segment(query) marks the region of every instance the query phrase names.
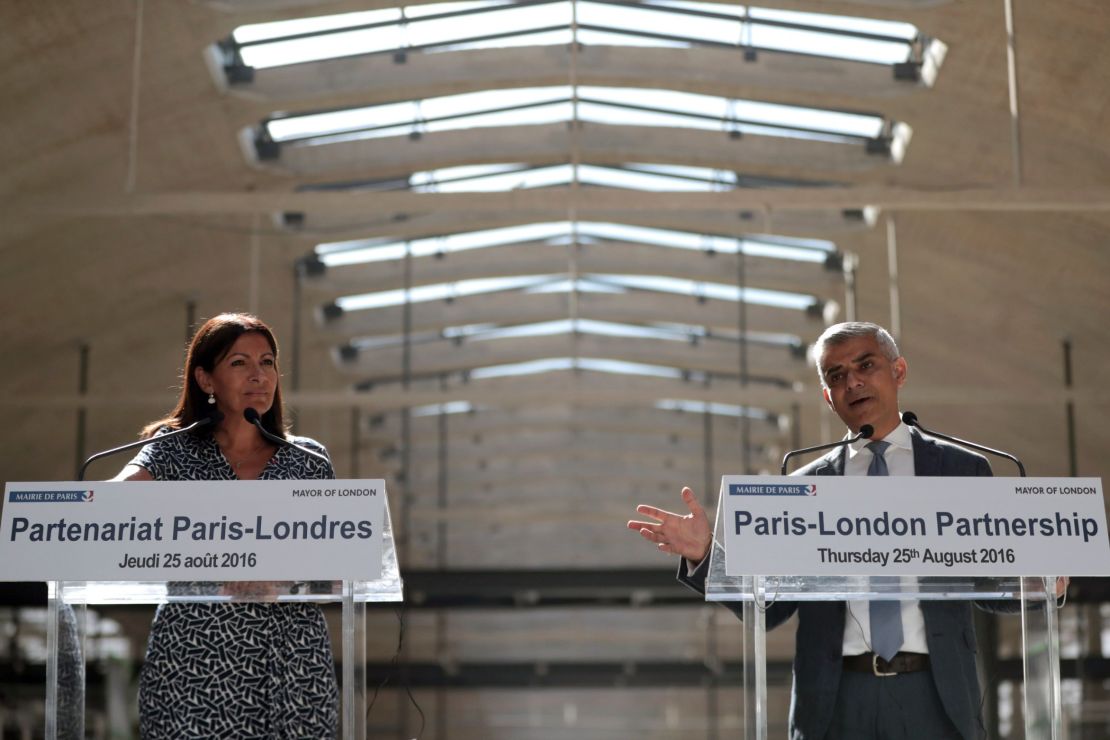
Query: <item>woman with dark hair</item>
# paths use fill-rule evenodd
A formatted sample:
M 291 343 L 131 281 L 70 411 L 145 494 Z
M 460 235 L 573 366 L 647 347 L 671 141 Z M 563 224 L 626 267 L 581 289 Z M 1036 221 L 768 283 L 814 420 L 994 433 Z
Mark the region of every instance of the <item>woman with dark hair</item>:
M 334 738 L 338 723 L 338 695 L 329 637 L 322 613 L 315 604 L 239 603 L 170 603 L 158 608 L 139 684 L 140 728 L 143 738 L 230 737 L 279 738 Z M 331 466 L 292 447 L 273 445 L 243 415 L 248 407 L 257 410 L 267 431 L 326 456 L 325 448 L 309 438 L 288 436 L 284 423 L 277 359 L 278 347 L 270 327 L 249 314 L 222 314 L 207 321 L 196 333 L 186 355 L 181 394 L 174 410 L 166 417 L 147 426 L 142 434 L 153 438 L 213 414 L 218 421 L 197 431 L 147 445 L 121 472 L 116 480 L 176 480 L 319 479 L 336 477 Z M 213 583 L 171 584 L 172 593 L 219 594 Z M 242 593 L 250 591 L 248 584 L 239 584 Z

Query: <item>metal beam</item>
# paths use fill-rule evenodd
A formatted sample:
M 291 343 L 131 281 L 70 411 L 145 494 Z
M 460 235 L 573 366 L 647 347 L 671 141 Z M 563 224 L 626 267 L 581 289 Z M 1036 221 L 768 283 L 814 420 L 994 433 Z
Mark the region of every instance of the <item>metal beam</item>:
M 368 218 L 432 211 L 453 212 L 526 210 L 550 220 L 563 220 L 571 210 L 584 220 L 601 213 L 679 213 L 694 210 L 803 210 L 873 206 L 886 210 L 932 212 L 1110 212 L 1110 188 L 956 188 L 940 190 L 866 186 L 858 187 L 746 189 L 705 193 L 649 192 L 564 187 L 491 193 L 331 192 L 259 192 L 217 191 L 125 194 L 99 192 L 61 197 L 16 196 L 8 212 L 15 218 L 74 216 L 115 217 L 150 215 L 209 215 L 288 211 Z
M 645 213 L 624 211 L 594 211 L 592 220 L 608 223 L 617 222 L 657 228 L 738 237 L 754 234 L 772 234 L 797 237 L 840 238 L 859 235 L 873 228 L 879 215 L 878 209 L 838 208 L 768 212 L 755 208 L 736 211 L 699 210 Z M 422 212 L 393 217 L 293 212 L 274 214 L 274 221 L 290 235 L 315 243 L 352 240 L 383 236 L 400 240 L 452 233 L 490 229 L 539 222 L 552 217 L 549 210 L 534 212 L 523 210 L 474 210 L 467 212 Z
M 389 412 L 408 406 L 419 406 L 461 401 L 509 407 L 525 407 L 558 399 L 569 403 L 630 405 L 653 402 L 661 398 L 678 398 L 786 410 L 796 401 L 816 402 L 821 396 L 812 386 L 796 389 L 758 388 L 742 390 L 736 385 L 721 383 L 709 387 L 675 381 L 638 383 L 642 379 L 618 378 L 619 382 L 591 388 L 562 381 L 551 383 L 554 372 L 537 379 L 500 379 L 507 382 L 485 381 L 443 390 L 419 389 L 407 391 L 381 388 L 362 393 L 351 391 L 304 391 L 285 394 L 285 401 L 290 406 L 301 409 L 342 409 L 359 408 L 371 413 Z M 1110 404 L 1110 391 L 1105 389 L 997 388 L 966 386 L 919 386 L 902 392 L 904 405 L 929 404 L 953 404 L 976 407 L 994 407 L 1018 404 L 1028 408 L 1058 408 L 1070 400 L 1078 406 Z M 19 409 L 136 408 L 147 410 L 163 410 L 174 399 L 165 393 L 113 393 L 88 394 L 9 394 L 0 396 L 0 409 Z
M 710 666 L 704 661 L 629 660 L 625 661 L 604 661 L 424 662 L 410 661 L 403 664 L 408 686 L 412 688 L 443 687 L 457 689 L 500 688 L 504 689 L 573 688 L 634 688 L 702 686 L 712 681 L 721 686 L 740 686 L 743 678 L 743 664 L 739 661 L 719 661 Z M 1110 658 L 1061 659 L 1061 678 L 1074 679 L 1082 669 L 1085 679 L 1098 681 L 1110 679 Z M 29 666 L 18 672 L 6 665 L 0 668 L 0 684 L 15 685 L 42 683 L 45 679 L 45 667 Z M 383 684 L 388 678 L 397 681 L 398 663 L 381 661 L 365 663 L 367 683 L 371 685 Z M 997 669 L 990 679 L 992 686 L 1000 681 L 1023 682 L 1023 669 L 1021 659 L 1010 658 L 998 661 Z M 770 660 L 767 665 L 767 682 L 787 688 L 792 670 L 791 660 Z M 87 682 L 91 687 L 104 684 L 104 673 L 96 662 L 88 666 Z
M 604 407 L 558 404 L 553 398 L 541 403 L 519 407 L 483 407 L 471 412 L 457 415 L 451 426 L 453 440 L 469 440 L 476 445 L 487 437 L 511 436 L 536 429 L 558 433 L 575 433 L 595 435 L 611 434 L 615 438 L 636 439 L 640 435 L 658 433 L 677 439 L 691 437 L 700 440 L 704 430 L 700 414 L 641 406 L 623 406 L 608 404 Z M 392 415 L 379 415 L 370 419 L 369 430 L 375 441 L 394 439 L 399 432 L 396 417 Z M 418 445 L 420 440 L 435 439 L 435 424 L 431 416 L 414 417 L 411 436 Z M 723 416 L 714 423 L 718 432 L 736 433 L 739 427 L 736 417 Z M 778 420 L 769 419 L 766 426 L 777 430 Z M 815 399 L 821 396 L 815 391 Z

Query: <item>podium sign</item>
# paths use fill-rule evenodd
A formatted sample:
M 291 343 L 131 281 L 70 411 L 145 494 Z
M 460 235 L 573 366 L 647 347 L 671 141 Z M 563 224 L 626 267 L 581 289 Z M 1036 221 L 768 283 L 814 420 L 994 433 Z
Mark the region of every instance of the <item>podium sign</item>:
M 366 738 L 366 603 L 403 601 L 403 590 L 383 480 L 10 483 L 6 486 L 0 532 L 0 580 L 48 580 L 46 740 L 81 740 L 85 735 L 85 635 L 89 604 L 114 604 L 271 602 L 284 603 L 329 602 L 341 604 L 341 712 L 343 740 Z
M 744 703 L 743 738 L 765 740 L 768 736 L 766 612 L 773 603 L 867 600 L 974 601 L 1009 600 L 1021 626 L 1023 675 L 1021 698 L 1025 737 L 1059 740 L 1063 735 L 1055 575 L 1110 575 L 1110 552 L 1100 479 L 1081 478 L 901 477 L 773 477 L 727 476 L 723 477 L 705 588 L 707 601 L 738 602 L 743 621 Z M 875 573 L 906 578 L 871 579 Z M 992 686 L 998 677 L 987 675 L 986 686 Z
M 1110 574 L 1110 547 L 1100 478 L 906 477 L 855 477 L 829 476 L 791 477 L 727 476 L 723 478 L 720 495 L 727 576 L 829 576 L 902 575 L 913 576 L 1101 576 Z
M 10 483 L 6 486 L 0 537 L 0 580 L 133 581 L 337 580 L 374 581 L 381 577 L 385 490 L 383 480 L 280 480 L 269 481 L 134 482 L 58 483 Z

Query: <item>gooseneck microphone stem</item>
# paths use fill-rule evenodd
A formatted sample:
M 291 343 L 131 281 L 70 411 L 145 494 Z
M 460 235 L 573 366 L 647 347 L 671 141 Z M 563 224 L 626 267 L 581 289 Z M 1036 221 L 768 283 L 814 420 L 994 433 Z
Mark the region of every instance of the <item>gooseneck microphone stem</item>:
M 915 412 L 907 411 L 902 413 L 902 421 L 908 426 L 915 427 L 924 433 L 977 451 L 1005 458 L 1015 463 L 1019 470 L 1021 477 L 1027 477 L 1026 471 L 1022 462 L 1013 454 L 974 443 L 955 437 L 929 430 L 922 426 L 918 421 Z
M 94 461 L 132 449 L 142 447 L 149 444 L 193 431 L 197 429 L 217 422 L 222 419 L 222 415 L 217 416 L 207 416 L 198 420 L 187 426 L 167 433 L 143 439 L 93 454 L 85 460 L 79 471 L 78 481 L 83 481 L 88 467 Z
M 331 462 L 329 458 L 321 454 L 294 443 L 289 440 L 272 433 L 262 425 L 261 417 L 257 410 L 251 407 L 247 407 L 244 411 L 243 415 L 246 420 L 257 428 L 262 436 L 269 441 L 279 446 L 284 446 L 291 447 L 330 466 Z
M 861 426 L 859 432 L 855 436 L 835 442 L 791 451 L 786 454 L 783 459 L 780 474 L 786 475 L 788 461 L 793 457 L 804 454 L 820 451 L 852 444 L 861 439 L 868 439 L 873 435 L 874 431 L 872 425 L 866 424 Z

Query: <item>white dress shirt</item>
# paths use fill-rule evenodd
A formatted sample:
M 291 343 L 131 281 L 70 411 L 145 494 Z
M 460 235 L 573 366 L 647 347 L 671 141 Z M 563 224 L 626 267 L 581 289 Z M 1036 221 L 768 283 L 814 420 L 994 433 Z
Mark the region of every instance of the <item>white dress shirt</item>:
M 871 652 L 870 635 L 869 601 L 848 601 L 843 644 L 843 655 L 855 655 Z M 903 422 L 882 440 L 891 444 L 883 453 L 890 476 L 915 476 L 911 431 Z M 918 600 L 901 601 L 902 613 L 903 638 L 902 652 L 928 653 L 924 620 Z M 844 476 L 866 476 L 874 454 L 866 447 L 872 440 L 863 439 L 847 447 Z M 903 583 L 913 584 L 914 577 L 903 577 Z

